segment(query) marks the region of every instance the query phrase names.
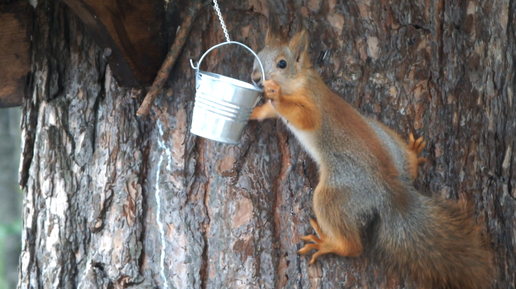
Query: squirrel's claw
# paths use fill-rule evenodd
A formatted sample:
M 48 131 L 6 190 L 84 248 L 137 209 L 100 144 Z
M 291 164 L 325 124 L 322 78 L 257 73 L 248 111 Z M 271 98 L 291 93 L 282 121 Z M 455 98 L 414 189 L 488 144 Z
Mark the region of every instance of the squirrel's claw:
M 320 255 L 328 253 L 328 252 L 323 245 L 325 243 L 326 237 L 321 231 L 319 226 L 315 220 L 311 219 L 310 218 L 310 222 L 319 237 L 311 234 L 301 237 L 302 240 L 306 242 L 314 242 L 306 245 L 298 251 L 298 253 L 304 255 L 308 254 L 311 250 L 319 250 L 313 254 L 311 260 L 308 264 L 313 265 L 316 261 Z
M 309 243 L 299 250 L 298 251 L 299 254 L 306 254 L 313 250 L 318 250 L 312 256 L 310 263 L 310 265 L 314 264 L 319 256 L 330 253 L 334 253 L 343 256 L 354 257 L 358 256 L 362 253 L 363 249 L 361 243 L 353 242 L 343 237 L 329 237 L 322 232 L 318 224 L 315 220 L 311 219 L 310 221 L 312 226 L 316 232 L 318 236 L 312 235 L 312 234 L 301 237 L 302 240 L 308 242 L 312 242 L 314 243 Z
M 299 250 L 298 249 L 298 254 L 306 255 L 307 254 L 312 250 L 317 250 L 317 252 L 313 254 L 310 262 L 308 264 L 313 265 L 316 261 L 319 256 L 320 255 L 326 253 L 322 251 L 321 252 L 322 247 L 321 245 L 322 241 L 320 239 L 313 235 L 308 235 L 301 238 L 301 239 L 305 241 L 312 241 L 315 243 L 310 243 L 305 245 L 304 247 Z
M 325 237 L 324 239 L 320 239 L 313 235 L 307 235 L 300 238 L 303 240 L 308 242 L 310 241 L 315 243 L 309 243 L 299 250 L 298 249 L 298 253 L 304 255 L 308 254 L 311 250 L 318 250 L 312 256 L 312 257 L 309 263 L 311 265 L 313 265 L 316 261 L 320 255 L 326 254 L 332 252 L 328 250 L 327 246 L 325 246 Z
M 417 178 L 418 172 L 418 166 L 424 164 L 427 160 L 423 157 L 419 157 L 419 155 L 426 146 L 426 141 L 423 140 L 423 137 L 421 137 L 416 140 L 411 132 L 409 138 L 407 145 L 407 151 L 410 164 L 409 169 L 413 181 Z
M 314 235 L 308 235 L 301 237 L 302 240 L 306 242 L 312 242 L 317 243 L 321 242 L 321 239 L 318 238 Z
M 305 255 L 309 253 L 309 251 L 314 250 L 318 250 L 317 252 L 313 254 L 311 259 L 309 263 L 311 265 L 313 265 L 316 261 L 319 256 L 319 255 L 323 254 L 320 250 L 320 246 L 317 244 L 309 243 L 311 244 L 306 244 L 302 249 L 298 250 L 298 253 L 301 254 Z
M 325 254 L 327 253 L 325 252 L 324 252 L 320 250 L 318 251 L 312 255 L 312 258 L 310 262 L 308 263 L 311 265 L 315 264 L 316 261 L 320 255 Z
M 426 146 L 427 142 L 423 140 L 423 137 L 421 137 L 416 140 L 415 140 L 414 136 L 411 132 L 409 135 L 409 139 L 408 146 L 409 150 L 413 151 L 416 156 L 420 156 L 419 155 Z M 417 164 L 420 165 L 425 163 L 426 159 L 423 157 L 419 157 L 417 160 Z
M 298 254 L 306 255 L 307 254 L 312 250 L 318 250 L 319 248 L 320 247 L 316 244 L 310 243 L 308 244 L 307 244 L 302 248 L 299 251 L 298 249 Z

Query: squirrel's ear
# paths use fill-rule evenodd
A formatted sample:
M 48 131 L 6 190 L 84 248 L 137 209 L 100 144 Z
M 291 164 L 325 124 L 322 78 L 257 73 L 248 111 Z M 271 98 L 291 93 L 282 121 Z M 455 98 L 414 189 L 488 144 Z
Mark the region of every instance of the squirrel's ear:
M 279 20 L 277 15 L 271 15 L 270 13 L 269 17 L 268 30 L 266 36 L 265 43 L 268 44 L 275 42 L 279 42 L 282 39 L 281 34 L 281 27 L 279 23 Z
M 289 43 L 289 47 L 294 54 L 296 58 L 296 61 L 304 60 L 306 55 L 308 55 L 308 32 L 304 29 L 299 32 L 296 33 L 292 38 Z

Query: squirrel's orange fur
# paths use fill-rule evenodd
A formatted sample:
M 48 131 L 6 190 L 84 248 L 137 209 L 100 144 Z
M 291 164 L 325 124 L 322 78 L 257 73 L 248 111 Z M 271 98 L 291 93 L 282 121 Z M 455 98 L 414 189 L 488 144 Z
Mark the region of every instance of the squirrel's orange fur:
M 404 143 L 395 132 L 374 120 L 364 117 L 326 86 L 309 61 L 307 31 L 298 32 L 288 43 L 274 30 L 268 30 L 265 48 L 258 54 L 266 72 L 264 84 L 266 103 L 253 111 L 251 119 L 281 118 L 295 135 L 319 166 L 320 180 L 314 192 L 313 206 L 317 221 L 310 221 L 318 236 L 310 235 L 301 238 L 308 243 L 298 253 L 305 254 L 312 250 L 316 250 L 310 262 L 314 263 L 321 254 L 333 253 L 348 257 L 356 257 L 366 253 L 384 264 L 388 274 L 393 273 L 413 282 L 420 288 L 489 288 L 492 276 L 491 255 L 482 241 L 480 233 L 471 218 L 471 210 L 465 210 L 446 201 L 428 197 L 416 191 L 412 182 L 417 176 L 418 165 L 426 161 L 418 155 L 426 145 L 422 138 L 416 140 L 410 134 L 408 145 Z M 260 82 L 261 73 L 256 63 L 252 76 L 254 82 Z M 365 248 L 364 238 L 369 239 Z

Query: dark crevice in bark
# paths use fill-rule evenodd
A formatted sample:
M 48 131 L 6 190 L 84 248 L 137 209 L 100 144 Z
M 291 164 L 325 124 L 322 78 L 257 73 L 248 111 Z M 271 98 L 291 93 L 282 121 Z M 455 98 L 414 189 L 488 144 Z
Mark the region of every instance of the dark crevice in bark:
M 281 214 L 278 208 L 282 203 L 280 198 L 282 194 L 281 189 L 281 184 L 282 180 L 287 173 L 288 175 L 288 168 L 291 156 L 290 155 L 290 150 L 288 144 L 288 135 L 282 134 L 278 134 L 278 144 L 277 146 L 280 152 L 279 156 L 280 164 L 279 172 L 273 180 L 273 184 L 272 189 L 274 196 L 272 206 L 271 205 L 273 231 L 272 234 L 274 240 L 273 244 L 278 244 L 278 246 L 275 251 L 276 251 L 276 259 L 277 257 L 276 266 L 279 266 L 281 263 L 281 258 L 284 258 L 284 256 L 279 256 L 279 252 L 281 251 L 281 230 L 282 226 L 281 224 L 283 216 Z M 276 277 L 276 282 L 280 281 L 277 275 Z M 276 267 L 276 272 L 279 272 L 278 267 Z M 290 184 L 284 187 L 290 188 Z M 277 121 L 275 125 L 277 130 Z M 286 183 L 289 183 L 288 179 Z M 275 285 L 278 287 L 278 284 Z
M 19 176 L 19 183 L 22 188 L 26 187 L 29 176 L 29 172 L 30 168 L 34 155 L 34 147 L 36 136 L 37 120 L 37 116 L 36 107 L 39 107 L 39 101 L 35 104 L 30 100 L 32 95 L 27 95 L 26 97 L 30 101 L 25 101 L 22 107 L 22 127 L 25 131 L 24 140 L 25 143 L 23 148 Z
M 202 230 L 201 232 L 203 240 L 203 247 L 201 257 L 202 260 L 200 268 L 200 288 L 204 289 L 208 288 L 209 272 L 208 274 L 209 260 L 209 255 L 208 257 L 209 249 L 209 237 L 207 234 L 208 229 L 206 229 L 210 226 L 211 220 L 208 212 L 208 208 L 209 204 L 208 205 L 209 184 L 209 180 L 204 190 L 203 203 L 204 209 L 206 213 L 206 216 L 203 221 L 202 226 Z
M 184 152 L 185 152 L 183 157 L 184 165 L 182 173 L 184 177 L 183 180 L 183 188 L 189 188 L 194 183 L 195 177 L 189 175 L 191 168 L 191 162 L 195 163 L 193 175 L 195 172 L 197 162 L 195 157 L 196 155 L 197 144 L 196 141 L 189 141 L 193 138 L 197 138 L 191 134 L 189 130 L 186 130 L 184 140 L 183 138 Z M 192 119 L 192 114 L 186 114 L 186 124 L 189 129 L 191 127 Z M 186 104 L 184 108 L 188 111 L 193 111 L 193 105 L 191 101 L 190 104 Z M 194 143 L 191 150 L 188 145 Z
M 149 160 L 150 158 L 151 142 L 148 140 L 151 138 L 150 129 L 146 129 L 146 123 L 142 122 L 136 117 L 141 141 L 138 145 L 140 151 L 142 155 L 138 178 L 138 183 L 140 184 L 142 199 L 142 212 L 140 220 L 141 228 L 139 239 L 141 246 L 141 253 L 138 260 L 139 275 L 145 276 L 145 273 L 143 269 L 144 265 L 144 258 L 146 255 L 152 253 L 146 251 L 145 241 L 147 237 L 147 232 L 152 231 L 147 228 L 145 220 L 150 212 L 150 207 L 147 200 L 153 197 L 146 190 L 148 182 L 148 170 L 151 165 Z M 137 104 L 133 108 L 136 111 Z M 135 115 L 134 111 L 133 115 Z
M 431 29 L 424 27 L 418 24 L 410 23 L 400 23 L 400 27 L 412 27 L 417 30 L 423 31 L 423 35 L 431 34 L 432 33 Z M 411 43 L 411 45 L 413 44 L 415 43 Z
M 507 138 L 511 140 L 509 144 L 512 150 L 507 175 L 507 184 L 509 196 L 513 199 L 516 199 L 516 192 L 513 192 L 513 182 L 516 182 L 513 178 L 514 163 L 515 157 L 516 148 L 515 147 L 516 143 L 514 140 L 514 136 L 516 133 L 516 126 L 513 121 L 512 124 L 506 121 L 505 126 L 510 125 L 512 126 L 512 132 L 508 129 L 504 128 L 504 131 L 508 132 Z M 515 21 L 516 21 L 514 13 L 515 13 L 514 9 L 516 9 L 516 4 L 514 0 L 509 0 L 508 9 L 508 22 L 506 34 L 508 37 L 508 42 L 509 44 L 507 48 L 508 50 L 513 47 L 516 43 L 516 32 Z M 507 99 L 508 104 L 512 102 L 513 107 L 515 105 L 514 101 L 515 99 L 514 94 L 514 90 L 516 82 L 516 51 L 513 49 L 512 53 L 513 61 L 509 64 L 512 69 L 512 78 L 510 81 L 506 81 L 513 91 L 512 100 Z M 516 115 L 513 108 L 512 113 L 508 114 L 506 119 L 514 118 Z M 510 89 L 506 89 L 505 95 L 507 95 L 507 98 L 511 97 L 507 91 Z
M 235 172 L 235 177 L 231 179 L 235 181 L 239 179 L 241 171 L 242 171 L 242 167 L 248 160 L 248 158 L 251 146 L 254 141 L 254 136 L 253 139 L 246 142 L 244 147 L 240 149 L 240 155 L 236 157 L 236 161 L 231 170 Z
M 261 267 L 261 256 L 260 252 L 264 249 L 260 246 L 262 245 L 258 245 L 254 247 L 255 265 L 255 270 L 254 274 L 258 280 L 262 280 Z M 263 230 L 265 229 L 265 225 L 268 221 L 263 222 L 262 219 L 258 219 L 257 222 L 259 224 L 258 228 L 254 231 L 254 239 L 260 244 L 262 239 L 263 237 Z M 253 206 L 254 204 L 256 202 L 253 202 Z M 256 200 L 257 202 L 260 200 Z
M 70 45 L 68 29 L 67 29 L 70 23 L 66 14 L 63 10 L 67 10 L 63 3 L 58 3 L 56 8 L 55 5 L 52 10 L 54 17 L 50 17 L 50 22 L 49 43 L 48 48 L 49 48 L 47 60 L 48 60 L 48 80 L 48 95 L 46 95 L 46 101 L 50 101 L 62 94 L 66 83 L 64 75 L 68 61 L 61 61 L 57 59 L 69 59 L 70 55 L 69 49 Z
M 71 149 L 74 153 L 76 150 L 76 145 L 75 140 L 73 134 L 70 130 L 69 119 L 69 115 L 66 113 L 62 113 L 62 114 L 58 116 L 61 122 L 61 125 L 62 129 L 67 136 L 67 140 L 71 145 Z M 60 113 L 66 111 L 70 104 L 65 97 L 66 96 L 63 96 L 59 98 L 59 103 L 56 104 L 56 109 L 59 109 Z M 71 159 L 67 159 L 65 160 L 69 168 L 73 167 L 71 163 L 72 161 Z
M 442 77 L 444 69 L 444 33 L 445 7 L 444 0 L 438 0 L 436 10 L 436 23 L 437 29 L 436 34 L 436 38 L 438 46 L 437 52 L 439 69 L 439 78 L 435 80 L 437 85 L 441 84 L 445 81 Z M 439 92 L 442 92 L 443 88 L 441 85 L 439 88 Z
M 201 288 L 204 289 L 208 288 L 208 261 L 209 263 L 208 252 L 209 251 L 208 240 L 206 235 L 205 233 L 203 234 L 204 244 L 202 254 L 201 256 L 202 260 L 202 264 L 200 270 L 201 284 Z
M 190 203 L 191 196 L 199 192 L 194 192 L 195 189 L 199 190 L 199 187 L 194 185 L 197 183 L 202 184 L 206 183 L 208 179 L 207 176 L 205 166 L 205 138 L 197 137 L 195 141 L 194 148 L 193 147 L 194 154 L 194 158 L 196 161 L 192 178 L 192 181 L 187 189 L 187 192 L 185 192 L 185 199 L 184 204 L 181 209 L 187 208 Z M 209 190 L 209 187 L 204 189 Z M 204 208 L 207 210 L 207 207 Z
M 515 151 L 514 142 L 513 140 L 510 144 L 511 148 L 512 151 L 510 152 L 511 156 L 509 160 L 509 166 L 507 169 L 507 174 L 506 172 L 507 179 L 505 180 L 507 183 L 507 188 L 508 194 L 511 198 L 516 200 L 516 195 L 513 194 L 513 186 L 512 181 L 515 181 L 512 179 L 513 173 L 513 166 L 515 157 L 514 155 Z
M 104 66 L 99 60 L 99 65 L 103 66 L 99 70 L 99 78 L 100 90 L 95 98 L 93 109 L 94 116 L 93 117 L 93 122 L 92 143 L 92 155 L 94 155 L 97 147 L 96 145 L 98 136 L 97 127 L 99 124 L 99 109 L 101 100 L 104 99 L 105 94 L 106 90 L 105 86 L 107 62 L 104 62 Z M 99 52 L 98 57 L 102 57 Z
M 38 67 L 36 63 L 41 61 L 38 52 L 40 51 L 37 44 L 41 43 L 39 39 L 44 32 L 39 24 L 44 21 L 39 21 L 35 20 L 32 25 L 33 37 L 31 43 L 31 72 L 29 73 L 28 82 L 29 87 L 26 90 L 25 100 L 22 105 L 22 119 L 21 126 L 22 130 L 25 130 L 25 136 L 20 168 L 19 183 L 22 188 L 25 189 L 29 178 L 29 171 L 34 155 L 34 147 L 36 138 L 36 134 L 38 117 L 38 113 L 37 109 L 40 104 L 40 100 L 36 95 L 36 83 L 38 79 L 37 73 Z M 39 14 L 35 10 L 34 15 L 34 19 L 38 19 Z M 44 3 L 39 5 L 45 5 Z
M 311 191 L 314 187 L 312 183 L 310 175 L 308 171 L 307 163 L 306 159 L 302 161 L 303 167 L 303 173 L 305 177 L 308 181 L 308 183 Z
M 203 289 L 208 288 L 209 273 L 208 275 L 209 259 L 208 253 L 209 251 L 209 238 L 207 234 L 208 228 L 210 226 L 211 220 L 208 209 L 209 205 L 208 200 L 210 189 L 210 183 L 206 176 L 205 163 L 205 139 L 197 137 L 195 141 L 193 150 L 197 156 L 195 159 L 197 160 L 194 171 L 194 177 L 195 181 L 192 183 L 205 184 L 203 191 L 203 205 L 205 213 L 205 217 L 202 223 L 202 231 L 201 231 L 203 242 L 203 247 L 201 256 L 202 260 L 199 273 L 201 282 L 200 287 Z M 191 185 L 189 195 L 192 195 L 194 187 L 199 191 L 199 186 Z M 187 196 L 185 203 L 186 208 L 189 199 Z
M 72 259 L 72 265 L 70 265 L 73 269 L 70 270 L 70 274 L 68 274 L 72 276 L 67 277 L 70 282 L 72 283 L 73 287 L 74 288 L 78 288 L 78 284 L 77 284 L 79 280 L 77 280 L 77 278 L 70 277 L 73 276 L 78 276 L 79 270 L 78 265 L 76 260 L 76 256 L 74 254 L 70 254 L 70 258 Z

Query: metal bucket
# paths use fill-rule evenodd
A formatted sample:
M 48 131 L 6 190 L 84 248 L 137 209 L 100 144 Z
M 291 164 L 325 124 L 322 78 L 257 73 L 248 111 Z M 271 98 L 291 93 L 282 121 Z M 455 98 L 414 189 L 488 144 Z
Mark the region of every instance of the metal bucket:
M 238 144 L 244 129 L 256 104 L 258 103 L 263 92 L 263 89 L 246 82 L 214 73 L 199 70 L 202 61 L 207 54 L 214 49 L 227 44 L 236 44 L 245 48 L 255 56 L 261 68 L 263 82 L 265 73 L 262 64 L 255 52 L 245 45 L 241 43 L 233 41 L 229 41 L 214 46 L 207 50 L 201 57 L 196 67 L 190 59 L 192 68 L 196 70 L 196 92 L 191 129 L 191 133 L 209 139 L 230 144 Z

